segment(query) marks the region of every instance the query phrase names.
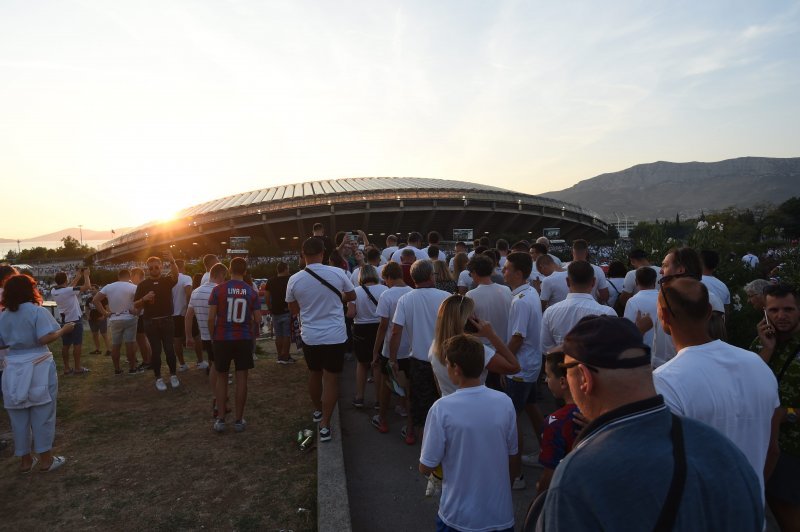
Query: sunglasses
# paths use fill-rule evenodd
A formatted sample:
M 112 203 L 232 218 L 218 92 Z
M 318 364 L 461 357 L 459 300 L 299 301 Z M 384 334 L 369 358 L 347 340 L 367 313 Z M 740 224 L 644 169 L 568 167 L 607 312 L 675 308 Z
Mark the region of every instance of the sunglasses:
M 573 361 L 575 362 L 563 363 L 559 363 L 558 366 L 566 371 L 571 368 L 581 365 L 585 366 L 589 370 L 596 373 L 599 373 L 599 370 L 597 368 L 579 361 Z

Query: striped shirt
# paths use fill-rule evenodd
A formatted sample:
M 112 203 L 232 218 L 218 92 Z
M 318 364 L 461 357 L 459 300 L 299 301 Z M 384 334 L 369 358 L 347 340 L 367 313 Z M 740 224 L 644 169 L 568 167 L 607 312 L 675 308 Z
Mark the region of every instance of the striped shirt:
M 200 332 L 201 340 L 210 341 L 211 337 L 208 328 L 208 301 L 211 293 L 216 284 L 209 281 L 195 289 L 191 295 L 188 307 L 193 309 L 198 325 Z

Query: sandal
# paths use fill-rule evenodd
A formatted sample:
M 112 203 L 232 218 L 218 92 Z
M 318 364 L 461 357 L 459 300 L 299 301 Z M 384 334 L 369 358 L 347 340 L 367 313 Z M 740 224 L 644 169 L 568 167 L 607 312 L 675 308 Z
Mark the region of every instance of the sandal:
M 66 458 L 62 456 L 54 456 L 51 465 L 47 468 L 42 468 L 38 470 L 43 473 L 47 472 L 51 472 L 56 470 L 62 466 L 66 462 Z
M 39 462 L 39 458 L 37 456 L 33 456 L 32 459 L 32 463 L 30 467 L 30 468 L 22 470 L 21 471 L 22 474 L 28 474 L 32 472 Z

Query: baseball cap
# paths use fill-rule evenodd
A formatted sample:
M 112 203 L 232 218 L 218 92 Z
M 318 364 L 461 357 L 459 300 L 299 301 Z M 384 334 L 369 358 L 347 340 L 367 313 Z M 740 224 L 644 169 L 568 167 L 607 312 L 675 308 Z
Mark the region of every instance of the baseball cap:
M 588 316 L 580 320 L 567 334 L 563 342 L 563 350 L 565 354 L 586 365 L 601 368 L 612 369 L 633 368 L 651 364 L 651 352 L 650 347 L 643 343 L 642 336 L 635 324 L 624 318 L 608 316 Z M 621 358 L 620 354 L 630 349 L 644 350 L 644 354 L 638 356 Z

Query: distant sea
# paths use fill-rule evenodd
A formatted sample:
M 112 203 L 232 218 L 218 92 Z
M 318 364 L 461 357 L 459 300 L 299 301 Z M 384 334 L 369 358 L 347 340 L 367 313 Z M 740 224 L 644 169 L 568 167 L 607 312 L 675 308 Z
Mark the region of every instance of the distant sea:
M 38 247 L 42 247 L 55 249 L 64 245 L 61 241 L 27 241 L 21 240 L 19 244 L 19 249 L 23 250 Z M 12 250 L 17 251 L 18 247 L 16 242 L 9 242 L 7 243 L 0 243 L 0 258 L 4 259 L 9 251 Z M 96 248 L 108 240 L 84 240 L 83 243 L 88 246 Z

